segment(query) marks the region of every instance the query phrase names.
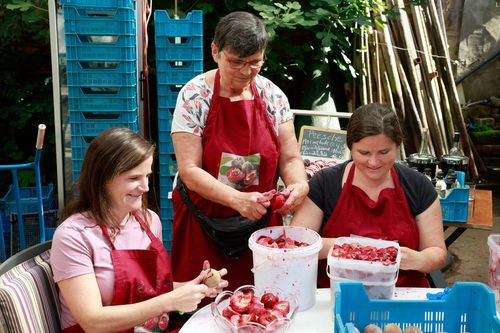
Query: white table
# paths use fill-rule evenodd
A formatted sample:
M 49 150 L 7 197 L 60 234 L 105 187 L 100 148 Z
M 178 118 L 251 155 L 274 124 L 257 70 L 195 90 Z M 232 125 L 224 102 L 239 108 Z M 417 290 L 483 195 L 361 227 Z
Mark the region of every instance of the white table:
M 308 310 L 296 313 L 294 318 L 289 327 L 287 333 L 330 333 L 334 332 L 333 314 L 333 306 L 331 300 L 331 292 L 329 288 L 317 289 L 316 296 L 316 302 L 314 306 Z M 213 319 L 209 304 L 195 313 L 184 325 L 179 333 L 220 333 L 220 329 Z M 436 293 L 444 290 L 437 288 L 395 288 L 394 299 L 426 299 L 426 293 L 431 292 Z

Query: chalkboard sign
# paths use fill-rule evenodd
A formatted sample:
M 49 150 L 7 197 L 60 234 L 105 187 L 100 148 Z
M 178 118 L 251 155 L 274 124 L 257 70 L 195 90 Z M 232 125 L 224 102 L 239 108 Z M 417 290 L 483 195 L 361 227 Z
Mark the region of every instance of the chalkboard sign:
M 301 128 L 299 140 L 301 154 L 304 159 L 315 160 L 321 159 L 328 160 L 345 160 L 349 159 L 350 153 L 346 145 L 346 131 L 340 130 L 328 129 L 310 126 L 302 126 Z

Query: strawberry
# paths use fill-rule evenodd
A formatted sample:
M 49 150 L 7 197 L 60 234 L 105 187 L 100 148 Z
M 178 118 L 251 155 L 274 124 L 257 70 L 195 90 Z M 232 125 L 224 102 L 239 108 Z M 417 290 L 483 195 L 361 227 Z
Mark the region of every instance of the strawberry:
M 265 308 L 272 309 L 274 306 L 277 301 L 278 303 L 278 297 L 272 293 L 271 292 L 267 292 L 262 295 L 260 301 L 264 304 Z
M 288 301 L 282 300 L 277 302 L 276 302 L 273 307 L 273 310 L 277 310 L 284 316 L 285 316 L 289 313 L 290 309 L 290 305 Z
M 236 311 L 231 308 L 231 306 L 229 306 L 225 308 L 224 309 L 222 313 L 222 314 L 225 318 L 230 319 L 233 315 L 238 314 Z
M 271 209 L 273 210 L 277 210 L 281 208 L 282 208 L 286 201 L 286 196 L 281 193 L 276 193 L 271 200 Z
M 272 311 L 273 310 L 267 309 L 260 315 L 259 314 L 258 322 L 262 325 L 266 327 L 274 321 L 278 319 L 278 318 L 275 312 L 274 314 Z M 280 312 L 278 311 L 277 311 L 278 313 Z M 280 319 L 282 317 L 281 315 Z
M 251 302 L 254 295 L 253 290 L 252 292 L 251 290 L 244 293 L 240 291 L 236 291 L 230 298 L 230 305 L 232 309 L 239 313 L 243 313 L 247 312 L 249 305 Z

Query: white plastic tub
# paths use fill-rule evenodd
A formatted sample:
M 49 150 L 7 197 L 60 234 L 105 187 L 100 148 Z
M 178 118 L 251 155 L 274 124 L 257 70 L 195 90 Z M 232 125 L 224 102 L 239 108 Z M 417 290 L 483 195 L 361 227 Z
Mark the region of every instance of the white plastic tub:
M 253 264 L 254 282 L 256 290 L 259 293 L 268 288 L 277 288 L 282 290 L 285 294 L 296 298 L 299 306 L 298 311 L 303 311 L 312 307 L 316 301 L 316 294 L 318 263 L 319 252 L 322 246 L 322 239 L 318 233 L 310 229 L 302 227 L 282 226 L 264 228 L 253 233 L 249 240 L 249 247 L 253 252 Z M 257 243 L 257 240 L 262 236 L 268 236 L 275 239 L 282 235 L 284 227 L 286 230 L 286 236 L 296 241 L 304 242 L 310 244 L 309 246 L 290 249 L 271 248 Z
M 333 284 L 337 281 L 358 281 L 362 282 L 370 298 L 383 299 L 392 299 L 398 275 L 401 257 L 399 244 L 397 242 L 381 240 L 363 237 L 340 237 L 335 240 L 335 244 L 329 249 L 327 260 L 327 275 L 329 275 L 333 298 Z M 331 256 L 331 251 L 335 245 L 342 245 L 346 244 L 357 243 L 363 246 L 373 246 L 377 248 L 384 248 L 394 246 L 398 252 L 395 265 L 385 265 L 380 262 L 339 258 Z

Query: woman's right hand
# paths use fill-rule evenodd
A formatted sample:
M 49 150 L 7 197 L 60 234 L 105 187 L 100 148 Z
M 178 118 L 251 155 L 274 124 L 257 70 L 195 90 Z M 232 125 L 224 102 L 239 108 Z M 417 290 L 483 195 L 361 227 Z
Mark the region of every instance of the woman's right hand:
M 198 305 L 205 296 L 209 289 L 206 285 L 202 284 L 194 284 L 188 282 L 176 288 L 172 291 L 168 293 L 172 300 L 173 307 L 172 311 L 176 310 L 180 312 L 191 312 L 197 309 Z
M 262 218 L 267 212 L 267 208 L 270 204 L 269 198 L 258 192 L 237 192 L 231 200 L 231 208 L 239 212 L 241 216 L 245 217 L 251 220 L 258 220 Z

